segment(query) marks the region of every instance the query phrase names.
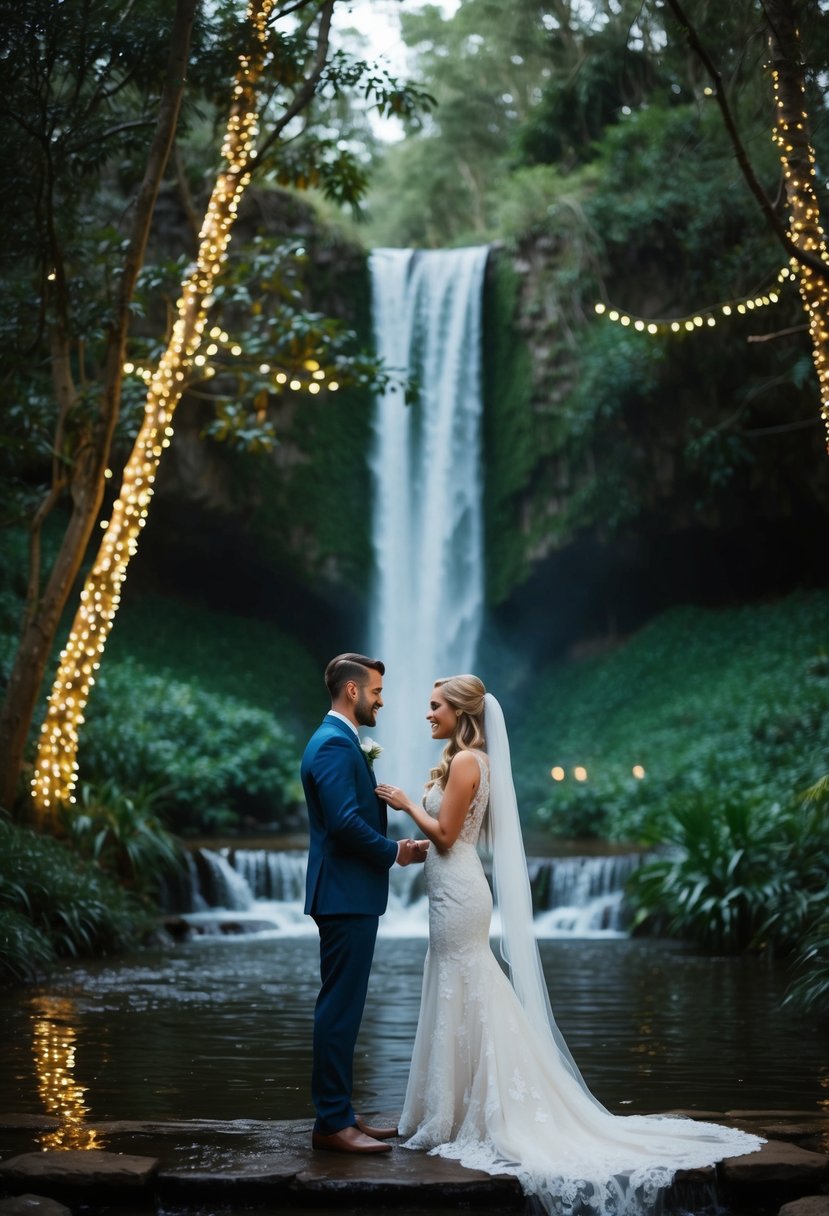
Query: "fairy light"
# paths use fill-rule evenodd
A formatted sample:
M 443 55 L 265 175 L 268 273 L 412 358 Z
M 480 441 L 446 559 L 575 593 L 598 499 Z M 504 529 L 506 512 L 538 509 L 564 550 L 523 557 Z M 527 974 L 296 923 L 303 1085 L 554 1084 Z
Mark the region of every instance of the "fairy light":
M 625 328 L 630 328 L 640 333 L 647 333 L 651 336 L 694 332 L 698 330 L 714 328 L 720 319 L 731 317 L 736 313 L 740 315 L 776 304 L 780 301 L 780 288 L 797 277 L 795 272 L 783 266 L 776 277 L 775 285 L 758 294 L 727 302 L 681 316 L 668 319 L 646 318 L 614 308 L 601 301 L 595 303 L 593 312 Z
M 203 336 L 215 281 L 223 266 L 239 202 L 250 181 L 258 129 L 257 85 L 267 56 L 267 21 L 276 0 L 250 0 L 246 14 L 254 35 L 249 53 L 239 53 L 232 101 L 222 149 L 225 165 L 218 175 L 199 236 L 199 249 L 194 269 L 183 282 L 171 338 L 155 372 L 139 368 L 134 371 L 149 383 L 142 424 L 122 476 L 122 482 L 94 564 L 85 583 L 49 698 L 35 762 L 32 792 L 38 818 L 49 818 L 61 804 L 74 802 L 79 730 L 84 721 L 84 711 L 119 604 L 128 564 L 137 551 L 138 538 L 146 521 L 159 462 L 173 435 L 172 419 L 185 385 L 186 372 L 195 361 Z M 228 334 L 213 328 L 209 336 L 228 343 Z
M 808 135 L 808 115 L 803 106 L 804 83 L 787 74 L 784 80 L 776 66 L 771 68 L 776 114 L 772 137 L 779 150 L 789 208 L 789 236 L 798 249 L 820 259 L 827 266 L 824 273 L 794 257 L 790 261 L 792 275 L 797 281 L 802 303 L 807 316 L 814 363 L 818 377 L 821 403 L 820 411 L 827 434 L 826 443 L 829 452 L 829 253 L 822 224 L 816 187 L 815 154 Z

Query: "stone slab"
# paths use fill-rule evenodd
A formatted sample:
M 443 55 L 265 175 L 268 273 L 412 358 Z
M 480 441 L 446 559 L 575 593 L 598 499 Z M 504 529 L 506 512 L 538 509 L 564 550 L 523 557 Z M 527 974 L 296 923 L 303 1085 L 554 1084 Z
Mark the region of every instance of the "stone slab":
M 772 1184 L 776 1183 L 814 1185 L 820 1182 L 827 1173 L 829 1158 L 823 1154 L 808 1151 L 786 1142 L 771 1140 L 763 1144 L 758 1151 L 722 1161 L 718 1167 L 719 1175 L 730 1184 L 751 1185 Z
M 146 1187 L 152 1182 L 158 1170 L 159 1161 L 155 1158 L 96 1150 L 49 1150 L 21 1154 L 0 1163 L 0 1176 L 6 1184 L 44 1184 L 50 1187 L 131 1190 Z
M 824 1132 L 829 1133 L 829 1120 L 824 1116 L 809 1122 L 794 1122 L 790 1123 L 770 1122 L 758 1122 L 758 1126 L 767 1138 L 777 1140 L 799 1141 L 819 1135 Z
M 395 1207 L 409 1211 L 481 1208 L 506 1213 L 523 1211 L 524 1202 L 518 1182 L 508 1175 L 494 1176 L 465 1169 L 458 1163 L 393 1145 L 391 1152 L 374 1156 L 356 1156 L 312 1151 L 310 1120 L 139 1120 L 90 1123 L 109 1150 L 26 1152 L 0 1163 L 0 1180 L 6 1192 L 44 1193 L 67 1202 L 104 1202 L 118 1190 L 126 1190 L 136 1203 L 147 1203 L 154 1194 L 184 1209 L 209 1203 L 213 1198 L 225 1205 L 253 1203 L 258 1211 L 291 1210 L 313 1206 L 355 1212 L 374 1207 Z M 675 1188 L 702 1186 L 712 1193 L 717 1181 L 742 1212 L 755 1196 L 762 1196 L 764 1211 L 808 1192 L 821 1201 L 829 1196 L 814 1194 L 829 1177 L 829 1156 L 783 1141 L 803 1133 L 813 1137 L 829 1124 L 821 1112 L 785 1112 L 786 1123 L 776 1112 L 695 1112 L 685 1112 L 704 1121 L 746 1125 L 763 1134 L 781 1124 L 781 1134 L 756 1152 L 722 1162 L 719 1166 L 677 1174 Z M 53 1130 L 55 1121 L 35 1116 L 0 1116 L 0 1120 L 25 1137 L 27 1149 L 39 1130 Z M 829 1216 L 825 1206 L 788 1213 L 784 1216 Z
M 54 1199 L 34 1194 L 27 1193 L 22 1195 L 0 1200 L 0 1216 L 72 1216 L 71 1209 Z
M 790 1202 L 783 1205 L 778 1212 L 778 1216 L 829 1216 L 829 1196 L 823 1195 L 807 1196 Z

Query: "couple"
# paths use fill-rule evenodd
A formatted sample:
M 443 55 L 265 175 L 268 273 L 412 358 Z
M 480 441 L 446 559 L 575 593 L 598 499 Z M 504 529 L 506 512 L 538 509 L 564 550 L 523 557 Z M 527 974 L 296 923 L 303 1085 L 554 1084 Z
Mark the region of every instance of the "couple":
M 317 1111 L 313 1147 L 354 1154 L 384 1152 L 398 1128 L 373 1128 L 354 1113 L 351 1102 L 353 1052 L 364 1005 L 379 915 L 386 909 L 390 866 L 425 861 L 429 912 L 429 942 L 413 1056 L 399 1132 L 407 1148 L 427 1150 L 490 1174 L 512 1174 L 546 1212 L 562 1216 L 620 1216 L 654 1210 L 675 1173 L 756 1150 L 763 1141 L 743 1132 L 690 1120 L 655 1116 L 613 1116 L 589 1092 L 553 1018 L 533 931 L 531 897 L 511 770 L 508 740 L 501 707 L 476 676 L 462 675 L 435 682 L 427 715 L 433 737 L 448 744 L 428 781 L 422 806 L 393 785 L 377 784 L 359 741 L 357 726 L 373 726 L 382 703 L 383 663 L 355 653 L 334 658 L 325 672 L 333 708 L 307 746 L 301 769 L 311 826 L 306 908 L 319 926 L 322 984 L 315 1012 L 312 1094 Z M 493 884 L 502 922 L 501 950 L 510 972 L 508 980 L 488 945 L 492 899 L 476 846 L 480 839 L 492 852 Z M 394 842 L 386 839 L 386 805 L 408 813 L 427 840 Z

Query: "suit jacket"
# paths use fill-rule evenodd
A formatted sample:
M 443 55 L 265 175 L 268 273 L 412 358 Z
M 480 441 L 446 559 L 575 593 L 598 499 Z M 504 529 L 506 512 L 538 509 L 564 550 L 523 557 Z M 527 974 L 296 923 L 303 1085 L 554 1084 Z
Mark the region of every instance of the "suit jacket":
M 301 777 L 309 815 L 310 837 L 306 885 L 305 913 L 315 915 L 359 914 L 380 915 L 387 909 L 389 872 L 397 857 L 397 844 L 386 837 L 388 809 L 375 793 L 376 780 L 356 735 L 346 723 L 328 714 L 306 746 L 301 765 Z

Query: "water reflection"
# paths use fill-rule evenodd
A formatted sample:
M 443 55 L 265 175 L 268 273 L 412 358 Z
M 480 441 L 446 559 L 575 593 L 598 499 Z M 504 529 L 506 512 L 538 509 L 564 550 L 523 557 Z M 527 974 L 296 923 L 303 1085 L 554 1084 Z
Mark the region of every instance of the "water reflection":
M 22 1114 L 52 1113 L 61 1121 L 48 1146 L 94 1147 L 88 1123 L 111 1119 L 270 1119 L 310 1117 L 310 1030 L 319 981 L 318 945 L 311 936 L 281 940 L 203 939 L 166 952 L 147 952 L 130 959 L 65 964 L 50 977 L 48 991 L 0 991 L 0 1109 Z M 825 1049 L 810 1020 L 781 1005 L 789 975 L 773 959 L 701 957 L 676 944 L 630 940 L 546 940 L 541 943 L 542 960 L 557 1020 L 589 1086 L 604 1105 L 630 1113 L 675 1109 L 829 1109 L 829 1075 Z M 358 1097 L 366 1112 L 395 1112 L 402 1102 L 419 1006 L 425 939 L 379 940 L 355 1065 Z
M 87 1091 L 74 1077 L 77 1030 L 75 1025 L 77 1014 L 74 1001 L 68 998 L 42 994 L 32 1000 L 33 1053 L 39 1094 L 46 1112 L 61 1121 L 56 1129 L 38 1134 L 37 1143 L 44 1149 L 94 1149 L 103 1147 L 103 1142 L 96 1131 L 85 1124 L 89 1113 L 84 1097 Z

